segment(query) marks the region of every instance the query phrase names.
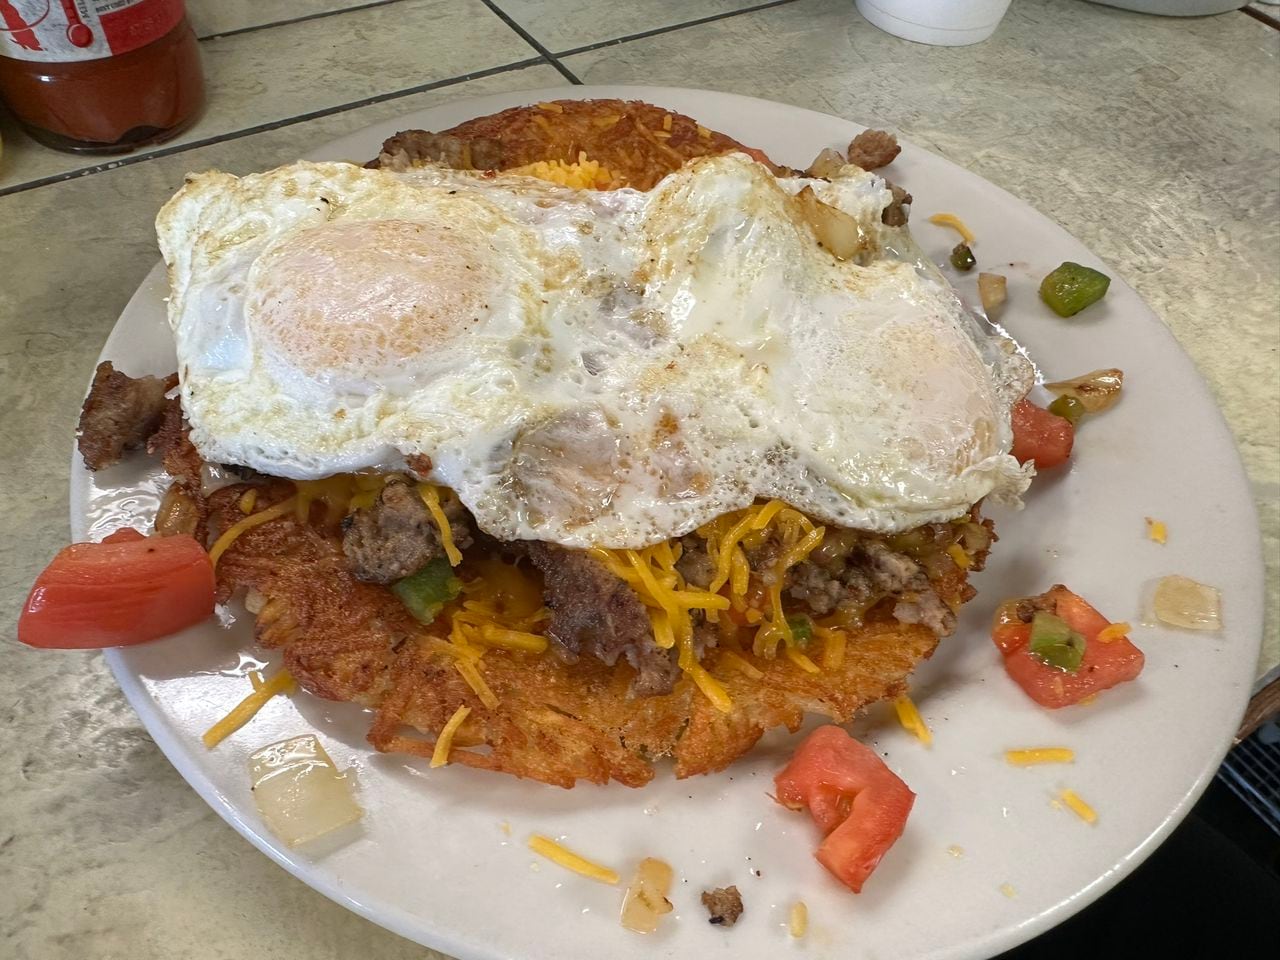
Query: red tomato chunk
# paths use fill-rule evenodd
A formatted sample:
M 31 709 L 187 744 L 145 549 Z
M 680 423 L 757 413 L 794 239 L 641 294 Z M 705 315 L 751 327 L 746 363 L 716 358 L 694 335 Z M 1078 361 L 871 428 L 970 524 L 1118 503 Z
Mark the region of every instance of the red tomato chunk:
M 806 738 L 785 768 L 775 778 L 778 802 L 792 809 L 807 808 L 825 838 L 814 855 L 821 864 L 857 894 L 885 854 L 902 833 L 916 795 L 883 762 L 875 752 L 835 725 L 821 726 Z
M 134 530 L 119 530 L 100 543 L 77 543 L 64 548 L 38 577 L 19 616 L 18 640 L 36 648 L 85 649 L 136 644 L 171 634 L 207 618 L 213 611 L 215 583 L 214 570 L 204 547 L 190 536 L 146 537 Z
M 1083 599 L 1062 585 L 1056 585 L 1040 596 L 1005 601 L 998 609 L 993 627 L 993 640 L 1003 655 L 1006 671 L 1034 701 L 1045 707 L 1054 708 L 1075 704 L 1096 693 L 1137 677 L 1144 666 L 1144 654 L 1126 637 L 1099 641 L 1098 634 L 1111 623 Z M 1079 669 L 1067 671 L 1046 662 L 1028 649 L 1032 628 L 1029 619 L 1036 610 L 1044 610 L 1054 614 L 1085 639 L 1085 648 Z
M 1060 465 L 1069 459 L 1074 441 L 1074 428 L 1070 421 L 1056 415 L 1024 398 L 1014 405 L 1011 412 L 1011 423 L 1013 434 L 1012 454 L 1022 464 L 1034 459 L 1037 468 L 1046 469 Z

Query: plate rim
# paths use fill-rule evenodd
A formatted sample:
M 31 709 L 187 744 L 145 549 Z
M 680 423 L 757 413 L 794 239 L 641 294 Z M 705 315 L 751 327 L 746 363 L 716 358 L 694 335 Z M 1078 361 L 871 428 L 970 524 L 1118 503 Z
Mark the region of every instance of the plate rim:
M 293 855 L 240 816 L 237 807 L 221 793 L 213 779 L 186 761 L 190 745 L 178 739 L 159 704 L 125 662 L 125 647 L 104 650 L 104 658 L 123 693 L 157 746 L 188 785 L 242 837 L 301 882 L 356 914 L 411 941 L 458 957 L 497 960 L 504 956 L 493 945 L 461 939 L 380 897 L 358 898 L 318 864 Z M 1025 943 L 1072 917 L 1121 882 L 1169 837 L 1204 791 L 1233 743 L 1229 735 L 1182 793 L 1180 799 L 1149 834 L 1116 860 L 1112 867 L 1083 888 L 1039 914 L 997 927 L 946 956 L 954 959 L 987 956 Z M 766 105 L 823 122 L 833 121 L 864 130 L 862 123 L 792 104 L 721 91 L 679 87 L 621 84 L 600 84 L 528 88 L 454 99 L 362 126 L 314 147 L 307 157 L 336 149 L 341 144 L 423 114 L 475 104 L 478 110 L 501 103 L 505 106 L 542 100 L 624 96 L 659 103 L 664 95 L 708 97 L 745 106 Z M 1256 627 L 1256 642 L 1261 647 L 1265 590 L 1262 541 L 1257 509 L 1234 432 L 1202 374 L 1167 325 L 1118 271 L 1108 267 L 1114 282 L 1122 283 L 1152 316 L 1163 335 L 1186 359 L 1234 453 L 1230 468 L 1242 482 L 1254 548 L 1248 566 L 1257 582 L 1256 601 L 1239 619 Z M 1038 208 L 944 156 L 899 137 L 903 146 L 944 163 L 962 179 L 970 179 L 1030 212 L 1042 225 L 1088 251 L 1095 260 L 1106 265 L 1090 248 Z M 69 507 L 73 538 L 83 537 L 87 476 L 72 441 Z M 147 273 L 117 317 L 98 357 L 104 360 L 124 314 L 164 266 L 161 260 Z M 1235 723 L 1248 705 L 1247 687 Z

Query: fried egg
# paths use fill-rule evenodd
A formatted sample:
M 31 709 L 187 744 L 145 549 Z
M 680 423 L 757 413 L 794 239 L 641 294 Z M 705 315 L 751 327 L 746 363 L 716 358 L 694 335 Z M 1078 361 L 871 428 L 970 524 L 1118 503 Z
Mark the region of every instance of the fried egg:
M 169 311 L 191 439 L 205 458 L 291 479 L 316 479 L 342 472 L 403 469 L 407 456 L 428 456 L 432 479 L 455 490 L 484 530 L 502 540 L 537 539 L 572 546 L 638 547 L 677 536 L 760 497 L 782 499 L 821 521 L 884 534 L 957 517 L 986 495 L 1017 497 L 1030 476 L 1011 456 L 1010 406 L 1030 386 L 1030 369 L 1009 343 L 982 330 L 938 271 L 918 256 L 906 230 L 880 223 L 891 196 L 883 179 L 851 166 L 830 180 L 781 179 L 743 154 L 695 160 L 648 191 L 579 191 L 526 177 L 433 168 L 390 173 L 341 163 L 298 163 L 242 178 L 216 172 L 194 175 L 160 213 L 156 224 L 171 283 Z M 806 186 L 857 222 L 860 255 L 841 261 L 820 245 L 795 196 Z

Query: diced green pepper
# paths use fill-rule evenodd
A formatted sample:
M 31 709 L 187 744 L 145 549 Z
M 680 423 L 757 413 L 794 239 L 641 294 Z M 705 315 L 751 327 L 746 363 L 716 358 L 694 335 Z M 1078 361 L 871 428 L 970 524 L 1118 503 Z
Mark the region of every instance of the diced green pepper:
M 1086 645 L 1085 637 L 1072 629 L 1064 620 L 1044 610 L 1036 612 L 1032 622 L 1029 644 L 1030 652 L 1049 664 L 1069 672 L 1076 672 L 1081 664 Z
M 1073 316 L 1104 297 L 1109 286 L 1110 278 L 1100 272 L 1070 261 L 1063 263 L 1044 278 L 1039 290 L 1042 300 L 1061 317 Z
M 461 592 L 461 581 L 455 577 L 447 559 L 441 557 L 431 561 L 415 573 L 392 584 L 391 589 L 415 619 L 424 624 L 431 624 L 445 604 L 456 597 Z
M 1048 408 L 1049 412 L 1069 421 L 1074 427 L 1087 411 L 1084 404 L 1074 397 L 1064 394 L 1053 401 Z
M 973 268 L 976 264 L 976 260 L 970 248 L 966 243 L 962 242 L 954 247 L 950 255 L 950 262 L 953 267 L 959 271 L 966 272 Z
M 805 646 L 811 641 L 813 634 L 813 625 L 809 617 L 804 615 L 795 615 L 786 618 L 787 623 L 791 630 L 793 637 L 800 646 Z

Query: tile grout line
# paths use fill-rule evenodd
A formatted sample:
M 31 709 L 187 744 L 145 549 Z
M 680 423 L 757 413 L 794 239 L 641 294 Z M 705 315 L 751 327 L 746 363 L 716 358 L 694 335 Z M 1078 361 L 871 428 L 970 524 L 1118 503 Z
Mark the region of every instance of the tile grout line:
M 1255 9 L 1246 5 L 1239 10 L 1248 16 L 1275 29 L 1280 30 L 1280 21 L 1264 11 Z
M 575 85 L 582 85 L 582 81 L 560 62 L 559 58 L 660 35 L 729 18 L 791 4 L 798 0 L 772 0 L 752 6 L 640 32 L 565 50 L 554 54 L 490 0 L 479 0 L 541 55 L 535 57 L 443 80 L 431 82 L 233 131 L 225 134 L 64 172 L 0 189 L 0 199 L 29 190 L 115 169 L 269 131 L 371 105 L 539 64 L 550 65 Z M 269 27 L 323 18 L 351 11 L 389 5 L 402 0 L 373 0 L 363 5 L 208 36 L 200 40 L 231 36 Z
M 769 0 L 753 6 L 706 16 L 696 19 L 647 30 L 556 52 L 554 57 L 563 58 L 607 47 L 644 39 L 705 24 L 795 3 L 798 0 Z
M 539 41 L 492 0 L 480 0 L 487 8 L 532 47 L 572 84 L 580 86 L 583 82 L 566 67 Z
M 198 37 L 199 42 L 237 36 L 270 28 L 285 26 L 357 12 L 402 2 L 402 0 L 367 0 L 367 2 L 358 3 L 343 8 L 318 12 L 271 22 L 242 27 Z
M 171 156 L 208 146 L 278 129 L 360 108 L 503 73 L 540 65 L 549 65 L 548 59 L 543 57 L 531 58 L 394 91 L 265 123 L 196 141 L 180 144 L 133 156 L 129 156 L 23 183 L 0 189 L 0 198 L 13 195 L 37 188 L 141 163 L 150 160 Z

